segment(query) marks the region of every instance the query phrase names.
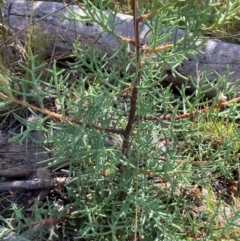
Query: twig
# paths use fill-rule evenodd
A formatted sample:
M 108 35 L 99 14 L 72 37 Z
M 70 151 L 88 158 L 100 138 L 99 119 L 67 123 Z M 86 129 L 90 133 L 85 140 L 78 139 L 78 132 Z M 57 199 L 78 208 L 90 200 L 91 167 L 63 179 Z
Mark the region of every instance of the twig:
M 48 117 L 53 117 L 63 121 L 67 121 L 78 125 L 84 125 L 83 122 L 75 120 L 69 117 L 64 116 L 60 114 L 58 114 L 54 112 L 48 111 L 50 110 L 40 108 L 30 104 L 24 101 L 18 100 L 17 99 L 13 97 L 9 97 L 0 92 L 0 99 L 2 99 L 12 102 L 10 103 L 15 103 L 28 108 L 32 109 L 41 113 L 50 116 Z M 89 129 L 94 129 L 102 131 L 109 133 L 121 134 L 124 132 L 123 129 L 104 128 L 103 128 L 99 126 L 92 126 L 88 124 L 86 124 L 85 127 Z
M 228 106 L 229 105 L 235 103 L 240 102 L 240 97 L 227 101 L 221 102 L 216 105 L 212 107 L 207 107 L 203 109 L 180 115 L 177 115 L 173 118 L 176 120 L 184 119 L 196 116 L 196 115 L 205 113 L 211 111 L 209 110 L 217 109 Z M 152 121 L 161 120 L 165 120 L 169 121 L 172 119 L 173 115 L 171 114 L 166 114 L 168 115 L 154 116 L 136 116 L 134 120 L 135 121 L 142 120 L 146 121 L 147 120 Z
M 162 12 L 175 3 L 179 2 L 175 0 L 172 1 L 167 4 L 166 4 L 162 7 L 158 9 L 154 12 L 152 12 L 145 14 L 142 15 L 137 18 L 137 22 L 139 23 L 145 20 L 149 19 Z

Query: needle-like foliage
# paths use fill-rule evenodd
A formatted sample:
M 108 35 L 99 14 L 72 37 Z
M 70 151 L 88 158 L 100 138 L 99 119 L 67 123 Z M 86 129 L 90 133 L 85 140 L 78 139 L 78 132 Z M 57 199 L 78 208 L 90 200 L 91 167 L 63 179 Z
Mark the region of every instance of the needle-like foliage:
M 179 75 L 176 69 L 187 57 L 199 52 L 199 38 L 203 32 L 212 29 L 236 14 L 235 7 L 239 8 L 240 1 L 228 2 L 224 13 L 216 10 L 215 4 L 208 1 L 198 5 L 195 0 L 183 1 L 174 0 L 160 1 L 153 1 L 148 8 L 138 8 L 136 0 L 132 0 L 132 6 L 134 30 L 133 39 L 128 36 L 119 36 L 114 32 L 116 15 L 120 9 L 105 13 L 110 1 L 82 1 L 78 5 L 84 10 L 85 16 L 79 16 L 73 13 L 69 21 L 94 22 L 102 28 L 102 34 L 113 38 L 121 45 L 116 49 L 111 49 L 111 56 L 94 48 L 96 43 L 84 45 L 84 40 L 79 35 L 73 46 L 74 63 L 68 63 L 72 70 L 77 71 L 79 77 L 73 82 L 69 82 L 69 75 L 58 69 L 55 61 L 52 68 L 47 70 L 48 80 L 37 71 L 44 68 L 44 64 L 35 66 L 36 58 L 30 51 L 28 65 L 22 67 L 31 78 L 15 78 L 19 84 L 13 89 L 1 91 L 0 98 L 29 109 L 33 120 L 16 114 L 15 118 L 25 126 L 20 133 L 14 135 L 14 140 L 23 140 L 33 131 L 44 133 L 45 139 L 43 144 L 51 157 L 43 162 L 53 171 L 64 170 L 68 181 L 63 189 L 58 191 L 58 196 L 49 199 L 43 204 L 37 203 L 31 212 L 37 214 L 26 219 L 27 211 L 14 209 L 16 214 L 5 222 L 9 229 L 23 230 L 27 223 L 39 222 L 41 218 L 53 225 L 43 231 L 35 240 L 66 240 L 71 230 L 76 240 L 123 240 L 144 240 L 148 241 L 167 240 L 216 240 L 239 236 L 239 213 L 225 203 L 233 200 L 230 195 L 223 201 L 224 194 L 219 193 L 218 177 L 232 180 L 239 164 L 239 129 L 237 121 L 239 115 L 238 104 L 233 101 L 227 106 L 224 101 L 219 101 L 220 90 L 215 99 L 208 101 L 203 98 L 209 84 L 206 73 L 199 75 L 199 83 L 195 85 L 196 91 L 190 95 L 185 90 L 186 86 L 179 87 L 178 92 L 169 86 L 163 86 L 167 69 L 174 75 Z M 140 32 L 142 24 L 149 27 L 149 42 L 141 45 Z M 176 29 L 185 29 L 185 34 L 180 40 L 173 37 Z M 46 100 L 53 100 L 56 109 L 46 108 Z M 219 79 L 222 86 L 227 86 L 227 77 Z M 213 13 L 215 18 L 210 27 L 206 25 Z M 17 225 L 11 220 L 23 220 Z M 234 91 L 226 89 L 226 95 Z M 193 80 L 186 78 L 186 83 Z M 112 64 L 115 58 L 117 64 Z

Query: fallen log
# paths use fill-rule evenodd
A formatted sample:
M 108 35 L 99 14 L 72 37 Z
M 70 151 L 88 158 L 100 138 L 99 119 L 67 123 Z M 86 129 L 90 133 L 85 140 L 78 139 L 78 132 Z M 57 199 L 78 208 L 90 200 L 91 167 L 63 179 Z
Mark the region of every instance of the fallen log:
M 1 168 L 0 175 L 2 177 L 12 177 L 10 176 L 20 177 L 27 176 L 35 172 L 41 165 L 35 166 L 41 161 L 46 160 L 49 158 L 48 154 L 44 153 L 45 149 L 42 146 L 41 142 L 42 138 L 40 133 L 36 132 L 30 133 L 29 137 L 23 140 L 21 144 L 14 142 L 9 141 L 11 134 L 0 131 L 0 170 Z
M 18 181 L 6 182 L 0 183 L 0 192 L 6 192 L 10 190 L 12 191 L 21 189 L 22 190 L 44 189 L 49 189 L 58 186 L 62 186 L 66 184 L 69 180 L 66 178 L 57 178 L 55 179 L 40 179 L 28 180 Z
M 9 27 L 16 32 L 18 37 L 24 41 L 29 31 L 28 26 L 33 18 L 34 22 L 32 30 L 35 36 L 39 36 L 39 32 L 44 35 L 45 45 L 43 50 L 48 56 L 52 56 L 54 52 L 66 52 L 71 51 L 73 41 L 80 35 L 79 47 L 92 47 L 93 44 L 98 51 L 112 57 L 114 52 L 122 43 L 119 38 L 103 31 L 102 27 L 97 23 L 90 21 L 76 21 L 70 22 L 71 14 L 67 9 L 67 7 L 80 18 L 86 15 L 77 5 L 65 5 L 61 3 L 53 2 L 14 0 L 10 0 L 5 5 L 3 12 L 4 18 Z M 226 43 L 215 39 L 199 38 L 199 44 L 206 42 L 204 46 L 198 48 L 202 53 L 197 52 L 192 56 L 186 56 L 186 60 L 183 60 L 181 64 L 176 67 L 177 72 L 181 75 L 194 80 L 197 85 L 204 70 L 209 81 L 209 86 L 205 88 L 207 89 L 211 86 L 211 90 L 207 91 L 206 96 L 210 98 L 216 96 L 217 91 L 222 87 L 218 80 L 223 76 L 227 78 L 229 85 L 228 90 L 232 85 L 238 86 L 240 82 L 240 46 L 235 44 Z M 115 34 L 134 39 L 133 18 L 129 15 L 118 13 L 114 18 L 114 14 L 110 12 L 106 12 L 106 17 L 114 22 L 114 28 Z M 180 86 L 186 83 L 186 79 L 172 74 L 170 69 L 166 68 L 165 71 L 168 75 L 165 81 L 176 86 Z M 149 27 L 145 24 L 141 23 L 140 30 L 140 41 L 142 45 L 147 44 L 150 36 Z M 172 32 L 172 40 L 181 39 L 186 33 L 182 30 L 177 30 Z M 120 66 L 127 60 L 119 55 L 111 60 L 110 65 L 121 63 Z M 188 82 L 186 88 L 192 91 L 196 89 L 193 83 Z M 155 62 L 159 67 L 160 59 L 155 58 Z M 134 71 L 134 68 L 130 69 L 130 71 Z M 235 89 L 235 94 L 239 91 Z M 161 30 L 166 32 L 166 29 Z

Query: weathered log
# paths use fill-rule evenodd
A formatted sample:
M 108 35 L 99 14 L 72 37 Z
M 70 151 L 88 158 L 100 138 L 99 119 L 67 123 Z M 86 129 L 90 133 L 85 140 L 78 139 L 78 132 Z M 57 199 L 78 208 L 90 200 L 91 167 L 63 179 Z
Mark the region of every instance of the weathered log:
M 39 31 L 44 34 L 45 42 L 44 51 L 51 56 L 53 51 L 71 51 L 73 42 L 77 36 L 80 36 L 79 46 L 82 47 L 94 45 L 96 49 L 111 56 L 114 52 L 122 43 L 120 39 L 103 31 L 102 27 L 95 22 L 87 21 L 78 21 L 70 22 L 71 15 L 64 4 L 53 2 L 33 1 L 17 0 L 9 0 L 6 4 L 3 11 L 4 18 L 9 27 L 16 32 L 21 31 L 17 34 L 20 39 L 24 40 L 29 30 L 27 26 L 31 23 L 31 19 L 38 22 L 33 25 L 34 36 L 38 36 Z M 206 70 L 208 79 L 212 85 L 213 89 L 205 94 L 209 97 L 214 97 L 218 89 L 222 87 L 218 85 L 219 76 L 227 76 L 229 83 L 234 83 L 235 86 L 239 85 L 240 73 L 240 46 L 233 44 L 223 42 L 213 39 L 199 38 L 199 44 L 206 40 L 205 46 L 199 48 L 204 54 L 197 52 L 192 56 L 188 56 L 176 69 L 180 74 L 186 77 L 192 77 L 195 82 L 198 82 L 203 71 Z M 134 39 L 133 20 L 132 16 L 120 13 L 117 14 L 115 18 L 112 12 L 106 12 L 106 17 L 114 22 L 114 28 L 115 34 Z M 186 80 L 178 76 L 172 76 L 170 69 L 166 69 L 168 76 L 165 81 L 177 86 L 186 84 Z M 150 36 L 149 27 L 141 22 L 140 31 L 140 36 L 141 44 L 147 44 Z M 84 12 L 76 5 L 72 5 L 67 7 L 72 10 L 79 18 L 85 16 Z M 177 30 L 172 33 L 172 39 L 181 39 L 186 33 L 182 30 Z M 115 63 L 123 61 L 120 55 L 112 60 Z M 188 86 L 191 91 L 196 88 L 188 81 Z M 159 59 L 155 58 L 156 64 L 162 63 Z M 232 71 L 231 75 L 227 74 Z M 64 21 L 62 16 L 65 16 Z
M 44 180 L 44 175 L 48 169 L 51 170 L 54 170 L 60 167 L 68 166 L 70 161 L 66 157 L 66 160 L 48 166 L 48 162 L 49 156 L 46 152 L 44 145 L 44 139 L 40 132 L 31 132 L 27 138 L 21 141 L 22 143 L 10 141 L 11 135 L 10 133 L 0 131 L 0 176 L 2 179 L 9 178 L 17 178 L 24 177 L 32 175 L 36 173 L 37 177 Z M 105 147 L 112 147 L 118 149 L 120 148 L 122 141 L 121 137 L 118 135 L 109 135 L 104 139 Z M 10 132 L 14 132 L 14 128 L 12 131 L 10 128 Z M 44 172 L 44 168 L 49 168 L 46 170 Z M 52 156 L 57 154 L 51 153 Z
M 34 132 L 30 133 L 30 135 L 27 139 L 23 140 L 22 144 L 14 142 L 9 141 L 10 134 L 6 133 L 2 133 L 0 130 L 0 166 L 1 170 L 0 172 L 0 176 L 5 177 L 9 177 L 13 175 L 16 177 L 26 176 L 34 173 L 39 166 L 35 165 L 41 161 L 46 160 L 50 157 L 48 155 L 43 153 L 45 151 L 40 142 L 42 138 L 38 132 Z M 12 175 L 11 173 L 12 170 Z
M 28 180 L 20 181 L 6 182 L 0 183 L 0 192 L 5 192 L 10 190 L 12 191 L 21 189 L 25 190 L 42 189 L 49 189 L 58 186 L 62 186 L 68 182 L 70 180 L 66 178 L 57 178 L 55 179 L 50 180 L 46 179 L 40 179 Z

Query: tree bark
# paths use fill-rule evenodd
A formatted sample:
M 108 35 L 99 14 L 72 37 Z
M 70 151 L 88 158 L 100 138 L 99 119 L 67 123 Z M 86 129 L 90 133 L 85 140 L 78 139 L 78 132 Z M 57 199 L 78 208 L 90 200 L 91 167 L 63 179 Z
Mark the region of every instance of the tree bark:
M 57 52 L 68 52 L 72 50 L 72 44 L 77 37 L 79 37 L 79 46 L 85 48 L 94 46 L 99 52 L 112 56 L 122 43 L 120 39 L 104 31 L 100 25 L 91 21 L 76 21 L 70 22 L 71 15 L 64 4 L 55 2 L 32 1 L 18 0 L 11 0 L 6 3 L 3 11 L 5 21 L 14 32 L 22 31 L 16 35 L 22 40 L 25 40 L 30 28 L 25 28 L 31 23 L 31 19 L 38 22 L 32 26 L 35 37 L 40 36 L 38 33 L 44 34 L 45 44 L 43 51 L 50 56 Z M 191 56 L 186 56 L 186 58 L 176 69 L 181 75 L 193 80 L 197 85 L 203 72 L 206 69 L 206 75 L 209 81 L 209 85 L 206 88 L 206 96 L 210 98 L 214 97 L 219 89 L 223 87 L 217 82 L 222 76 L 226 76 L 230 89 L 232 84 L 238 87 L 240 76 L 240 46 L 213 39 L 208 39 L 203 37 L 199 39 L 198 44 L 206 41 L 205 45 L 198 48 L 202 53 L 197 52 Z M 114 30 L 115 34 L 134 39 L 133 19 L 132 16 L 120 13 L 113 17 L 113 13 L 107 12 L 104 14 L 114 22 Z M 186 81 L 183 77 L 172 75 L 170 68 L 165 67 L 165 72 L 167 75 L 165 81 L 179 87 L 183 84 L 191 91 L 195 91 L 195 86 L 189 80 L 186 85 Z M 141 23 L 140 30 L 140 41 L 142 45 L 147 44 L 150 36 L 149 27 L 145 24 Z M 85 15 L 83 11 L 76 5 L 68 6 L 79 19 Z M 128 60 L 119 55 L 111 60 L 110 65 L 117 64 L 118 67 Z M 181 39 L 186 33 L 182 30 L 178 29 L 172 33 L 172 39 Z M 161 60 L 155 57 L 156 67 L 157 69 Z M 134 71 L 133 67 L 127 71 Z M 211 86 L 211 90 L 207 91 Z M 166 29 L 161 30 L 166 32 Z
M 1 132 L 0 130 L 0 177 L 20 177 L 27 176 L 35 172 L 37 168 L 41 167 L 41 165 L 37 165 L 38 162 L 49 159 L 49 155 L 42 153 L 46 150 L 41 145 L 42 136 L 37 132 L 32 132 L 29 137 L 23 140 L 21 144 L 14 142 L 9 141 L 10 134 Z

